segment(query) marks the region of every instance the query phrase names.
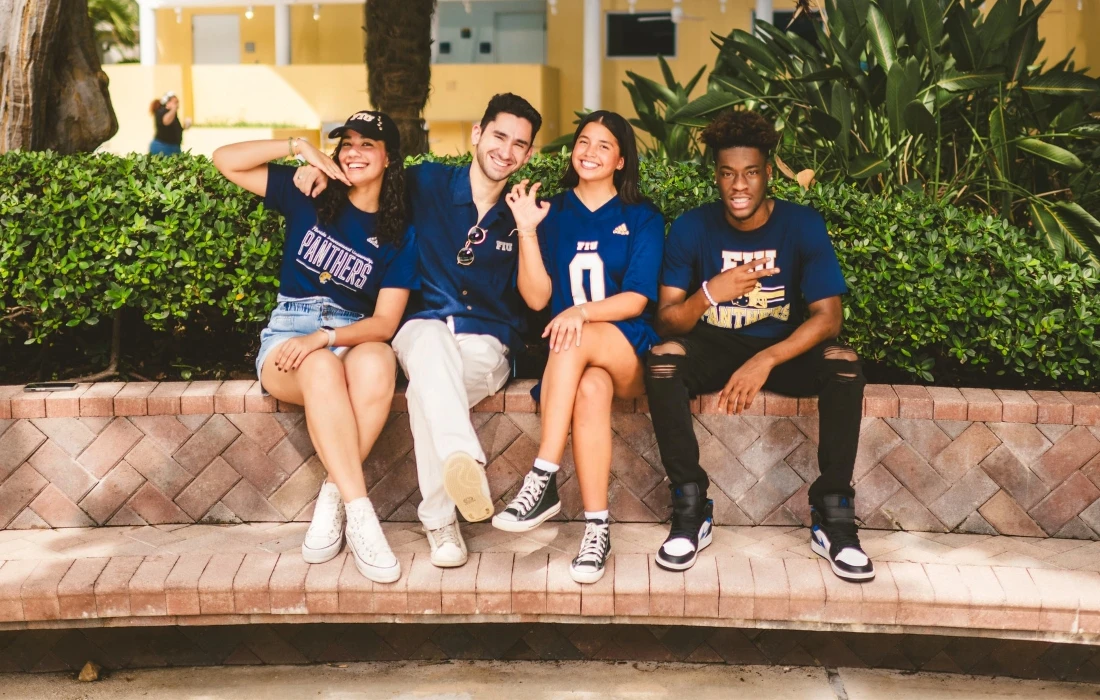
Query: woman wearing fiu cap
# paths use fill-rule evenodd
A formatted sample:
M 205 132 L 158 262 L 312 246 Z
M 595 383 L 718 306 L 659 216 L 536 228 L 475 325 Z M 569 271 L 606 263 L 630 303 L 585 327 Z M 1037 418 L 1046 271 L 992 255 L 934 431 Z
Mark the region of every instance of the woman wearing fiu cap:
M 212 156 L 215 165 L 228 180 L 264 198 L 264 205 L 284 214 L 286 230 L 278 304 L 262 334 L 256 365 L 263 389 L 282 401 L 303 405 L 309 434 L 329 477 L 320 492 L 302 550 L 306 562 L 320 563 L 336 557 L 346 539 L 360 573 L 377 582 L 397 581 L 401 567 L 387 542 L 367 493 L 362 467 L 389 414 L 397 365 L 389 344 L 402 317 L 411 290 L 419 288 L 413 232 L 407 225 L 404 170 L 397 127 L 386 114 L 363 110 L 329 134 L 339 140 L 331 159 L 303 139 L 250 141 L 221 147 Z M 327 174 L 333 182 L 316 200 L 299 192 L 293 183 L 294 167 L 268 163 L 274 159 L 298 155 Z
M 179 99 L 173 92 L 169 91 L 159 99 L 154 99 L 150 106 L 150 111 L 154 118 L 155 136 L 150 145 L 150 155 L 173 155 L 181 152 L 183 130 L 190 127 L 190 119 L 180 120 L 178 113 L 179 107 Z

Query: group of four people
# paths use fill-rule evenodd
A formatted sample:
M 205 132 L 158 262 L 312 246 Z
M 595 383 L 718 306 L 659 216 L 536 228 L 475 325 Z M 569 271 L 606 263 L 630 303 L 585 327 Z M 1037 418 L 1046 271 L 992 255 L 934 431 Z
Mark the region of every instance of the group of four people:
M 754 112 L 722 112 L 704 132 L 721 198 L 678 217 L 666 238 L 663 216 L 640 192 L 638 152 L 632 127 L 617 113 L 599 110 L 584 117 L 576 130 L 561 195 L 539 200 L 540 183 L 507 182 L 530 159 L 542 117 L 523 97 L 495 95 L 472 134 L 474 157 L 467 167 L 425 163 L 404 169 L 397 127 L 382 112 L 358 112 L 329 135 L 339 143 L 330 157 L 301 139 L 246 142 L 217 149 L 213 162 L 228 179 L 257 195 L 286 218 L 286 236 L 277 306 L 262 334 L 256 366 L 263 389 L 284 401 L 304 405 L 308 431 L 327 472 L 301 552 L 311 564 L 329 560 L 347 543 L 360 573 L 377 582 L 397 581 L 401 571 L 368 497 L 362 466 L 388 417 L 398 364 L 409 380 L 406 394 L 422 501 L 417 508 L 437 567 L 461 567 L 468 555 L 455 512 L 512 533 L 530 531 L 561 512 L 556 479 L 570 435 L 585 520 L 584 535 L 569 570 L 576 581 L 589 584 L 602 578 L 611 549 L 608 494 L 612 457 L 611 402 L 647 394 L 660 454 L 671 484 L 672 531 L 655 556 L 659 567 L 686 570 L 712 539 L 712 504 L 693 426 L 690 397 L 721 389 L 720 408 L 741 414 L 763 388 L 794 396 L 819 395 L 821 475 L 808 491 L 813 521 L 810 546 L 846 581 L 870 580 L 875 569 L 858 542 L 851 480 L 859 434 L 864 382 L 856 353 L 838 343 L 845 283 L 822 218 L 811 209 L 768 197 L 769 159 L 777 132 Z M 485 474 L 486 460 L 468 409 L 504 387 L 521 342 L 525 306 L 538 311 L 549 305 L 553 318 L 543 331 L 550 355 L 535 397 L 540 401 L 541 437 L 538 454 L 512 502 L 496 515 Z M 297 169 L 268 162 L 284 156 L 298 156 L 308 164 Z

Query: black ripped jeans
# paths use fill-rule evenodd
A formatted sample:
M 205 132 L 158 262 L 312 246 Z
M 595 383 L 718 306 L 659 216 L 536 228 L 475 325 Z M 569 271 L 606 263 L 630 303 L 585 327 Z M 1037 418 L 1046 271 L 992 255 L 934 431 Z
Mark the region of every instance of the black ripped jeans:
M 687 483 L 697 483 L 704 492 L 710 481 L 699 463 L 699 445 L 693 428 L 690 397 L 721 390 L 735 370 L 778 339 L 759 338 L 712 327 L 701 322 L 686 336 L 668 340 L 684 348 L 685 355 L 649 353 L 645 380 L 649 405 L 661 458 L 673 487 Z M 863 391 L 866 382 L 857 355 L 849 348 L 835 341 L 828 341 L 773 369 L 763 388 L 782 395 L 801 397 L 817 395 L 819 399 L 819 435 L 818 459 L 820 474 L 809 490 L 809 502 L 818 506 L 826 493 L 855 497 L 851 482 L 861 426 Z

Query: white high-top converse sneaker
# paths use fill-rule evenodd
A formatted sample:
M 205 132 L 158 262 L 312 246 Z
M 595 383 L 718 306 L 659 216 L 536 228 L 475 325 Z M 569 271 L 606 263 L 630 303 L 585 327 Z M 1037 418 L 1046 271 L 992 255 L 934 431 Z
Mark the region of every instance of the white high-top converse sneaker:
M 325 481 L 318 496 L 311 522 L 302 545 L 302 557 L 308 564 L 319 564 L 329 561 L 339 553 L 343 546 L 346 515 L 340 492 L 334 483 Z
M 347 517 L 346 538 L 357 568 L 364 577 L 379 583 L 389 583 L 397 581 L 401 574 L 399 562 L 390 547 L 369 498 L 363 497 L 346 504 Z

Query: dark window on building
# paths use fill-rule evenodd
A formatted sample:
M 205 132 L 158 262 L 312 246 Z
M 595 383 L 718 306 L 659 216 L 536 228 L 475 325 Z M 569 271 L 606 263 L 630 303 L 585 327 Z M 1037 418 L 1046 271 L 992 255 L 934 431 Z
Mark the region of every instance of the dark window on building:
M 674 57 L 676 53 L 676 26 L 672 21 L 670 12 L 639 12 L 634 14 L 620 13 L 608 13 L 606 17 L 607 21 L 607 57 L 612 58 L 653 57 L 659 56 Z
M 446 41 L 443 42 L 440 42 L 439 47 L 439 52 L 442 54 L 451 54 L 451 43 Z
M 774 26 L 782 30 L 788 30 L 820 49 L 820 47 L 814 25 L 822 26 L 822 17 L 819 11 L 802 12 L 792 25 L 791 20 L 795 13 L 791 11 L 775 11 L 774 16 Z

